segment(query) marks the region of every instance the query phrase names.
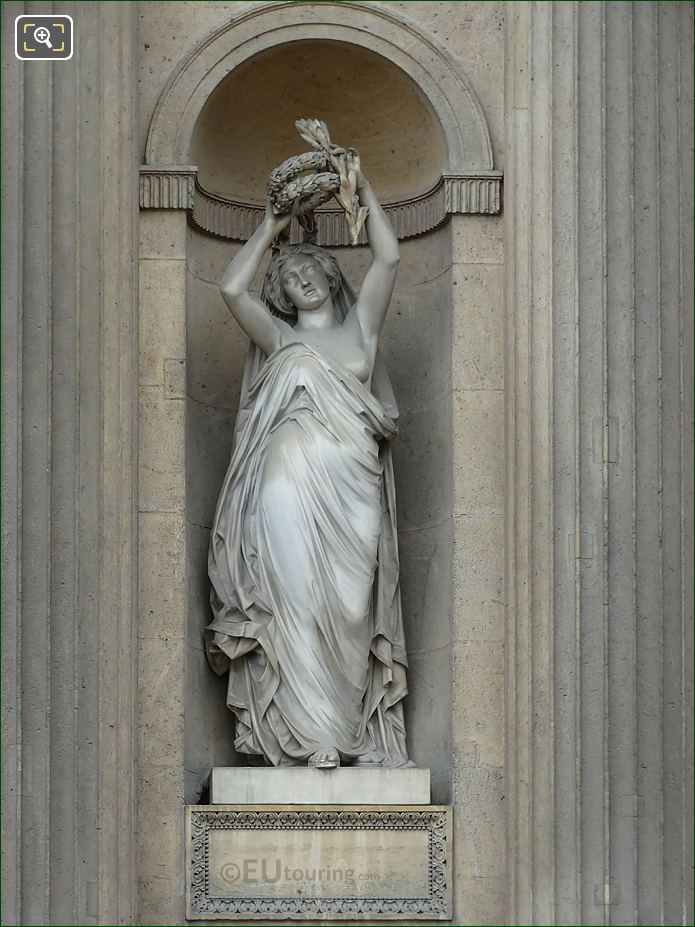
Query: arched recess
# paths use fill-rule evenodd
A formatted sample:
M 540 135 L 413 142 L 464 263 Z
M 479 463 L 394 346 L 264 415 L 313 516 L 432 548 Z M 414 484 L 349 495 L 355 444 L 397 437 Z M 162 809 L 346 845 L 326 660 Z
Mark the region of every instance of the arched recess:
M 499 213 L 502 172 L 495 171 L 489 130 L 481 107 L 460 63 L 405 16 L 380 6 L 351 2 L 312 2 L 305 0 L 264 4 L 246 11 L 206 38 L 182 61 L 163 90 L 152 117 L 146 145 L 146 162 L 141 171 L 140 200 L 141 208 L 183 208 L 191 211 L 195 225 L 220 237 L 244 241 L 263 213 L 256 203 L 215 196 L 196 183 L 196 169 L 192 164 L 193 137 L 198 120 L 210 96 L 235 69 L 266 51 L 288 43 L 328 41 L 361 48 L 383 58 L 404 73 L 418 87 L 445 139 L 445 162 L 440 180 L 428 191 L 416 190 L 389 205 L 388 213 L 401 239 L 435 229 L 451 213 Z M 338 245 L 347 243 L 339 213 L 319 215 L 319 244 Z
M 456 60 L 403 15 L 379 6 L 347 1 L 315 3 L 310 0 L 265 3 L 241 14 L 200 43 L 175 71 L 162 92 L 152 117 L 147 139 L 145 161 L 148 166 L 190 165 L 190 148 L 195 124 L 207 99 L 220 82 L 241 63 L 269 48 L 289 41 L 325 39 L 361 46 L 384 57 L 400 68 L 416 82 L 434 110 L 446 138 L 449 174 L 493 171 L 493 154 L 488 127 L 479 102 L 465 74 Z

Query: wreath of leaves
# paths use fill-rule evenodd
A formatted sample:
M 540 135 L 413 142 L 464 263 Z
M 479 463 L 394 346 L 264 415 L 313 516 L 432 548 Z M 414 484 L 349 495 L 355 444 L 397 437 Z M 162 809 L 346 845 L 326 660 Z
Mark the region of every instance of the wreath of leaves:
M 332 143 L 326 123 L 316 119 L 301 119 L 294 122 L 300 136 L 316 150 L 289 158 L 271 173 L 268 183 L 268 194 L 277 214 L 286 214 L 293 211 L 306 229 L 315 227 L 311 213 L 332 197 L 343 207 L 352 244 L 357 244 L 359 235 L 369 210 L 360 205 L 357 195 L 357 180 L 355 168 L 348 161 L 348 155 L 353 153 L 354 149 L 344 149 Z

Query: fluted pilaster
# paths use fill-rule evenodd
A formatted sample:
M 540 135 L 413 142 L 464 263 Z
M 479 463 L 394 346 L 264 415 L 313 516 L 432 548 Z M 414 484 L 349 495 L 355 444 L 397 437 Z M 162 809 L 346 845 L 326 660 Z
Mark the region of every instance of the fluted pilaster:
M 506 191 L 508 258 L 507 402 L 508 406 L 507 598 L 508 616 L 507 695 L 508 860 L 511 874 L 510 923 L 686 924 L 692 916 L 691 845 L 692 755 L 687 723 L 692 695 L 691 439 L 692 427 L 692 12 L 689 4 L 597 3 L 508 4 L 507 138 L 509 146 Z
M 11 269 L 4 279 L 3 350 L 4 403 L 3 536 L 8 565 L 3 606 L 5 712 L 3 775 L 3 922 L 10 924 L 121 924 L 134 920 L 134 731 L 135 497 L 137 344 L 135 324 L 137 169 L 133 137 L 136 83 L 134 61 L 137 20 L 133 4 L 78 4 L 71 9 L 76 31 L 75 54 L 70 61 L 21 63 L 12 50 L 15 15 L 51 12 L 45 4 L 10 4 L 3 5 L 4 71 L 3 140 L 7 154 L 3 188 L 5 256 Z

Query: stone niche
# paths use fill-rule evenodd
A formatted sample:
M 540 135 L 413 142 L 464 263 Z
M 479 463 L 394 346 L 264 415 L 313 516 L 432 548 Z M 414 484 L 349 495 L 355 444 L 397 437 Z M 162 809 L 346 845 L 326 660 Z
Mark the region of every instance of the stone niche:
M 449 651 L 451 598 L 451 441 L 452 251 L 450 225 L 444 224 L 427 234 L 402 240 L 399 277 L 381 343 L 400 408 L 400 433 L 393 451 L 397 486 L 402 595 L 410 668 L 406 709 L 410 750 L 417 765 L 432 767 L 433 802 L 447 802 L 451 794 L 451 659 Z M 398 203 L 433 189 L 446 171 L 445 137 L 434 113 L 410 77 L 380 56 L 363 48 L 328 40 L 287 43 L 258 55 L 234 70 L 210 95 L 197 121 L 191 146 L 199 187 L 220 199 L 262 207 L 268 173 L 284 159 L 307 148 L 294 127 L 295 118 L 309 116 L 324 119 L 336 141 L 359 149 L 364 169 L 383 203 Z M 186 306 L 186 518 L 188 577 L 189 643 L 186 670 L 186 767 L 189 779 L 187 801 L 195 801 L 201 779 L 209 767 L 244 763 L 232 750 L 232 714 L 224 707 L 224 682 L 213 677 L 201 648 L 201 632 L 210 619 L 206 562 L 209 528 L 229 456 L 247 342 L 219 295 L 218 282 L 239 243 L 206 233 L 190 222 L 187 241 Z M 367 246 L 332 248 L 352 286 L 359 284 L 371 257 Z
M 229 458 L 247 342 L 219 295 L 218 283 L 231 257 L 262 219 L 267 174 L 275 165 L 307 148 L 293 126 L 296 118 L 321 117 L 337 143 L 355 146 L 401 241 L 401 269 L 381 342 L 400 408 L 400 434 L 394 445 L 402 596 L 409 669 L 405 709 L 410 753 L 417 765 L 431 769 L 431 802 L 453 807 L 453 916 L 475 924 L 504 918 L 503 689 L 504 646 L 503 255 L 500 172 L 493 160 L 493 141 L 502 135 L 503 40 L 500 3 L 455 5 L 473 14 L 462 21 L 450 15 L 447 48 L 428 19 L 434 4 L 396 4 L 292 1 L 288 3 L 178 4 L 142 6 L 141 39 L 149 51 L 142 69 L 139 454 L 138 847 L 139 916 L 143 924 L 182 923 L 185 907 L 184 806 L 206 803 L 205 777 L 211 768 L 242 766 L 245 758 L 234 754 L 234 719 L 225 704 L 226 681 L 211 673 L 202 647 L 202 631 L 210 620 L 207 552 L 211 520 Z M 371 258 L 367 246 L 347 246 L 343 219 L 329 208 L 319 218 L 319 243 L 334 250 L 349 281 L 358 286 Z

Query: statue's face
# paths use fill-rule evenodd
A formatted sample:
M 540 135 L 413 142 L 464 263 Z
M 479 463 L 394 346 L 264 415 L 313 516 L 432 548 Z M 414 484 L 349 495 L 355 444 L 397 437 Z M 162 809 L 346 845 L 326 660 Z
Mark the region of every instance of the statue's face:
M 319 309 L 330 295 L 330 286 L 326 276 L 319 264 L 309 255 L 298 253 L 289 258 L 282 269 L 281 280 L 285 294 L 289 302 L 294 305 L 297 310 L 308 311 Z

